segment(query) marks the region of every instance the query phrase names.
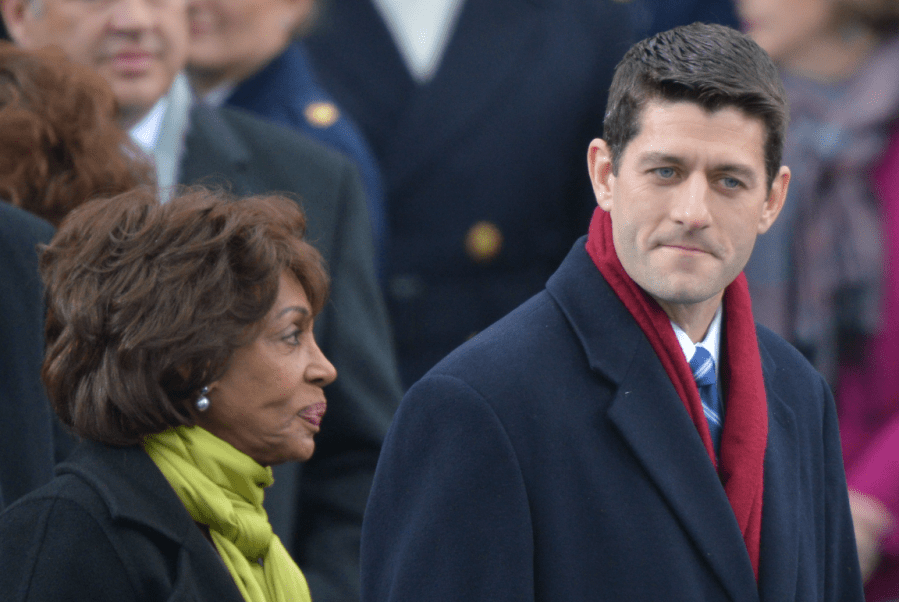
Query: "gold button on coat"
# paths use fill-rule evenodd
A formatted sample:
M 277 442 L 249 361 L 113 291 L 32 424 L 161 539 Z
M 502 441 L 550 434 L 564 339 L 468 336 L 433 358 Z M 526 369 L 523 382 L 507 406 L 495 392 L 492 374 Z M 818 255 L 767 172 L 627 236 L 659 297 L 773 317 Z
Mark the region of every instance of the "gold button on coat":
M 312 125 L 319 128 L 325 128 L 334 124 L 339 117 L 339 111 L 334 104 L 327 102 L 314 102 L 305 107 L 304 114 L 308 122 Z
M 501 250 L 503 242 L 503 235 L 499 228 L 493 223 L 486 221 L 481 221 L 476 223 L 469 229 L 465 239 L 465 248 L 468 255 L 472 260 L 478 263 L 485 263 L 491 261 L 498 256 Z

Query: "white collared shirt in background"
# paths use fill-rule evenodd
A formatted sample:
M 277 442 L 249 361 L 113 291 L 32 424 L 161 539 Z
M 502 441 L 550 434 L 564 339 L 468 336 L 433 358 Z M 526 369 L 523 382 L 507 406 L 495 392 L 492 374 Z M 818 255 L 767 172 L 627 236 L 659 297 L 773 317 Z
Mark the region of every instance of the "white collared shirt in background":
M 148 113 L 129 130 L 129 134 L 133 141 L 148 155 L 152 157 L 157 143 L 168 103 L 168 96 L 163 96 L 151 109 Z
M 413 78 L 420 83 L 427 83 L 436 73 L 454 29 L 465 0 L 373 0 L 374 5 L 384 20 Z

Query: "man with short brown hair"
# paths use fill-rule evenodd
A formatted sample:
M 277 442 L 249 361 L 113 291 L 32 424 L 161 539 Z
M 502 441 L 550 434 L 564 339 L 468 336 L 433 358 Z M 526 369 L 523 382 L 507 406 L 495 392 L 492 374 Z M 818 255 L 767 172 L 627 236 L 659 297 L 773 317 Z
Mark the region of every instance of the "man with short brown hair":
M 786 197 L 791 171 L 780 163 L 787 109 L 779 74 L 768 56 L 746 36 L 723 26 L 695 24 L 661 33 L 633 46 L 616 69 L 605 119 L 605 138 L 592 141 L 586 158 L 598 206 L 589 228 L 539 294 L 451 354 L 408 391 L 386 438 L 362 531 L 363 600 L 383 602 L 635 600 L 698 601 L 861 601 L 863 597 L 832 396 L 822 377 L 786 342 L 754 322 L 743 270 L 756 239 L 776 220 Z

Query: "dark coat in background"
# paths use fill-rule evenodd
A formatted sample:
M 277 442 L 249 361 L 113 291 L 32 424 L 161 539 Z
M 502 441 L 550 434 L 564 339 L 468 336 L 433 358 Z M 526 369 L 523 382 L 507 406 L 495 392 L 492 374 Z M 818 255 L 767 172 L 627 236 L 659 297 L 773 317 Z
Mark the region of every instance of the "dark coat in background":
M 343 153 L 353 161 L 359 170 L 364 189 L 372 227 L 377 258 L 381 257 L 385 234 L 383 188 L 379 169 L 373 155 L 357 127 L 320 85 L 304 48 L 298 43 L 293 43 L 261 70 L 237 85 L 225 101 L 226 105 L 247 110 L 267 120 L 290 127 L 309 137 Z
M 140 447 L 116 448 L 84 441 L 59 468 L 56 480 L 20 500 L 0 516 L 0 588 L 5 602 L 155 602 L 160 601 L 245 602 L 215 548 L 203 535 L 161 472 Z
M 589 141 L 601 135 L 607 92 L 614 67 L 632 41 L 629 14 L 625 6 L 608 0 L 467 0 L 434 78 L 425 85 L 416 84 L 371 0 L 342 0 L 326 4 L 314 31 L 304 41 L 322 83 L 361 128 L 377 158 L 384 181 L 388 222 L 385 294 L 395 334 L 401 376 L 406 387 L 458 345 L 539 291 L 589 220 L 595 205 L 585 164 Z
M 644 38 L 677 26 L 685 25 L 697 22 L 722 24 L 737 29 L 739 25 L 733 0 L 631 0 L 626 4 L 631 10 L 634 17 L 634 24 L 638 38 Z
M 541 293 L 449 356 L 407 392 L 385 441 L 363 528 L 363 600 L 370 602 L 487 600 L 498 602 L 601 600 L 862 602 L 863 594 L 841 457 L 835 408 L 828 386 L 797 351 L 762 326 L 757 331 L 768 403 L 768 439 L 765 460 L 759 586 L 735 516 L 699 435 L 649 341 L 589 258 L 581 239 Z
M 273 527 L 304 572 L 316 602 L 348 602 L 358 597 L 359 577 L 358 551 L 362 516 L 383 437 L 401 395 L 384 304 L 376 279 L 369 221 L 357 170 L 346 157 L 294 132 L 233 109 L 198 106 L 192 110 L 179 179 L 183 184 L 224 182 L 238 195 L 284 191 L 295 196 L 307 215 L 307 240 L 322 253 L 331 277 L 331 296 L 315 323 L 315 336 L 320 347 L 339 372 L 336 382 L 325 389 L 328 406 L 312 459 L 304 464 L 290 463 L 274 467 L 275 484 L 267 490 L 265 502 Z
M 38 217 L 0 201 L 0 510 L 21 496 L 52 479 L 54 462 L 54 417 L 40 378 L 44 347 L 44 315 L 43 288 L 38 271 L 37 244 L 49 242 L 53 234 L 53 226 Z

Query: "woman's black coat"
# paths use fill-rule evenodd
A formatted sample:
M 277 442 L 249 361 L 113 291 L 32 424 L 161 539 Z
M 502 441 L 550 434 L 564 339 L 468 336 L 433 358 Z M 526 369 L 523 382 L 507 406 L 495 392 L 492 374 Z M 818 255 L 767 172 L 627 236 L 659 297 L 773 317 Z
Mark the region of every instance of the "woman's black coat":
M 203 535 L 161 472 L 141 447 L 115 448 L 92 442 L 81 442 L 68 461 L 57 467 L 57 477 L 48 484 L 26 496 L 0 514 L 0 591 L 5 602 L 78 602 L 179 601 L 244 602 L 234 582 L 211 543 Z

